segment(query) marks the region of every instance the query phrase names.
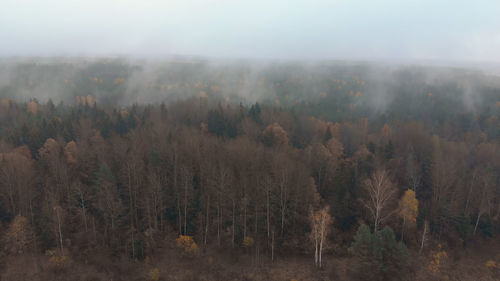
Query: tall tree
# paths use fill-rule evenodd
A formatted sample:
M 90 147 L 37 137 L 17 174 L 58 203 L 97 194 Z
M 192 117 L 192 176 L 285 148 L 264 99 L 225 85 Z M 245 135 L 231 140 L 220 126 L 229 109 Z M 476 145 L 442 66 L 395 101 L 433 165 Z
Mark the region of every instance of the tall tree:
M 310 223 L 311 229 L 310 238 L 314 244 L 315 250 L 315 266 L 322 268 L 322 253 L 327 241 L 327 236 L 328 236 L 330 224 L 332 223 L 332 219 L 329 213 L 330 209 L 330 206 L 326 206 L 317 211 L 310 210 Z
M 390 209 L 396 192 L 395 186 L 390 179 L 388 172 L 384 169 L 380 168 L 373 173 L 371 177 L 364 182 L 365 189 L 368 195 L 368 197 L 363 202 L 365 206 L 369 211 L 372 217 L 374 225 L 374 233 L 378 230 L 380 224 L 384 223 L 395 211 Z

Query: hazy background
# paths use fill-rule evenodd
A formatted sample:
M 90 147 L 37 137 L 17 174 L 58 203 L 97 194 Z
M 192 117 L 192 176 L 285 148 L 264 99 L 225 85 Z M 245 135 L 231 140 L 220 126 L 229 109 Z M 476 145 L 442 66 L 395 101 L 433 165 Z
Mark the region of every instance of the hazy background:
M 182 0 L 177 1 L 143 0 L 92 0 L 80 1 L 58 0 L 2 0 L 0 12 L 0 56 L 110 56 L 165 57 L 175 55 L 208 57 L 213 58 L 287 59 L 310 60 L 334 59 L 357 60 L 430 61 L 472 63 L 499 63 L 500 57 L 500 1 L 459 1 L 455 0 L 385 1 L 338 0 L 322 1 L 282 1 L 256 0 L 246 1 L 224 0 Z

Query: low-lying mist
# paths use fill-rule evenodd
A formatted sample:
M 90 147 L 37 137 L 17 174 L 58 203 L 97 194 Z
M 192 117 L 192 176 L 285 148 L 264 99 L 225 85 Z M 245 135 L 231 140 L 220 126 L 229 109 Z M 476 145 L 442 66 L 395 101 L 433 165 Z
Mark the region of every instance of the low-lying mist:
M 116 106 L 123 107 L 133 104 L 157 104 L 198 97 L 214 103 L 250 105 L 257 102 L 282 107 L 293 107 L 308 108 L 323 117 L 334 119 L 338 114 L 349 112 L 359 115 L 374 113 L 405 113 L 410 119 L 413 114 L 422 114 L 415 110 L 427 104 L 434 107 L 452 105 L 455 111 L 475 112 L 481 109 L 495 107 L 500 99 L 500 78 L 472 68 L 437 66 L 428 66 L 417 64 L 370 62 L 324 61 L 326 62 L 217 60 L 174 58 L 166 60 L 154 60 L 123 58 L 12 58 L 0 60 L 0 97 L 25 102 L 32 100 L 45 103 L 50 99 L 55 103 L 76 104 L 80 102 L 80 97 L 89 97 L 100 106 Z

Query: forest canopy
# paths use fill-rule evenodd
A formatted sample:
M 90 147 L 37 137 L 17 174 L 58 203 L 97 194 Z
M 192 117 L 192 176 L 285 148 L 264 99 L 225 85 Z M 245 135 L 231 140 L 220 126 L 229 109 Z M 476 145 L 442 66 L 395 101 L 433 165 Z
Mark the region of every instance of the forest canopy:
M 19 281 L 15 262 L 37 256 L 31 274 L 42 272 L 63 278 L 74 272 L 95 272 L 86 279 L 114 276 L 118 280 L 127 280 L 127 263 L 154 281 L 181 273 L 162 267 L 167 255 L 188 263 L 200 263 L 199 271 L 210 279 L 227 280 L 232 270 L 212 263 L 231 263 L 222 257 L 239 257 L 234 262 L 257 267 L 287 260 L 288 256 L 306 257 L 313 268 L 302 279 L 354 278 L 380 280 L 409 276 L 418 280 L 441 280 L 467 274 L 450 268 L 469 261 L 463 255 L 476 249 L 491 248 L 479 257 L 476 273 L 494 280 L 500 269 L 498 253 L 500 229 L 500 78 L 477 71 L 423 66 L 403 66 L 332 62 L 312 65 L 280 62 L 263 64 L 241 63 L 215 64 L 203 61 L 174 61 L 152 64 L 122 60 L 40 60 L 0 61 L 0 226 L 3 278 Z M 115 270 L 107 273 L 99 268 L 103 261 Z M 196 272 L 186 270 L 185 280 L 195 280 Z

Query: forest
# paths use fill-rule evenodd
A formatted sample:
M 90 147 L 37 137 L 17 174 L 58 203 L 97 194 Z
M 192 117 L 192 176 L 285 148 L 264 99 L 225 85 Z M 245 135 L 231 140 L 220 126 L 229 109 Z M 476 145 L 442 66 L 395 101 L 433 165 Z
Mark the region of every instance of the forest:
M 225 61 L 221 62 L 182 58 L 159 62 L 119 59 L 52 58 L 0 59 L 0 280 L 426 280 L 500 280 L 500 77 L 473 69 L 415 65 L 330 61 L 322 63 Z

